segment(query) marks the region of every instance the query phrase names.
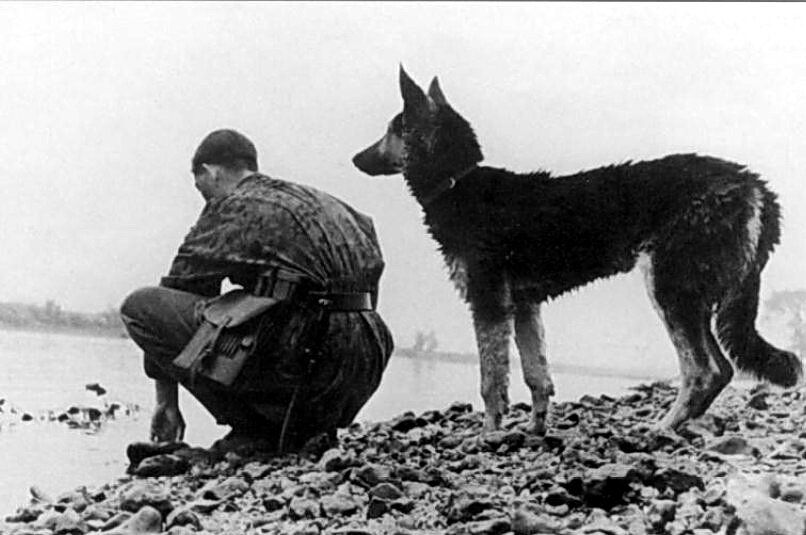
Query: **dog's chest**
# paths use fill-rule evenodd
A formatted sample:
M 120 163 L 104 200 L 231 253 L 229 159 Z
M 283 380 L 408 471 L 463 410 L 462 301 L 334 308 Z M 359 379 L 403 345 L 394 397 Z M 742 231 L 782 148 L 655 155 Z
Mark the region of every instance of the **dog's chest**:
M 467 285 L 468 281 L 467 264 L 463 259 L 459 257 L 446 255 L 445 259 L 449 272 L 449 277 L 463 300 L 467 295 Z

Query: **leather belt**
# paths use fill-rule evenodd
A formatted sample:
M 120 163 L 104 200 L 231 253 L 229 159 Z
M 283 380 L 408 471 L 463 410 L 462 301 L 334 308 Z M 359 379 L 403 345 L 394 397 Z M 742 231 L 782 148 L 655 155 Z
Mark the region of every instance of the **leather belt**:
M 304 277 L 281 270 L 271 270 L 264 275 L 255 291 L 256 295 L 270 297 L 280 300 L 299 300 L 309 302 L 314 302 L 327 311 L 364 311 L 373 310 L 370 292 L 331 292 L 312 290 Z
M 332 311 L 363 311 L 372 310 L 371 297 L 369 292 L 308 292 L 308 297 L 316 300 L 325 310 Z

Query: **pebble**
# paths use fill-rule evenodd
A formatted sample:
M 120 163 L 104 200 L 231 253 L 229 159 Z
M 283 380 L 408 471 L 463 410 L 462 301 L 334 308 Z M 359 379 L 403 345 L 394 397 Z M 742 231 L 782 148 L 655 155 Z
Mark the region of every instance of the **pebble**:
M 126 511 L 135 513 L 145 506 L 151 507 L 155 509 L 165 516 L 169 514 L 174 507 L 168 494 L 161 490 L 140 482 L 135 482 L 132 486 L 123 489 L 121 493 L 119 506 L 121 511 Z
M 247 453 L 213 456 L 199 447 L 138 446 L 130 449 L 131 475 L 97 488 L 69 490 L 53 499 L 37 489 L 30 503 L 6 518 L 0 532 L 18 535 L 169 533 L 175 535 L 230 533 L 379 535 L 484 534 L 615 535 L 704 535 L 722 533 L 802 535 L 806 516 L 806 432 L 791 431 L 802 427 L 804 392 L 744 391 L 728 387 L 706 415 L 681 427 L 679 435 L 651 432 L 656 420 L 672 403 L 676 390 L 662 383 L 639 385 L 633 393 L 618 399 L 605 396 L 584 396 L 578 402 L 553 404 L 548 415 L 549 431 L 543 438 L 524 433 L 531 409 L 526 403 L 512 406 L 499 432 L 481 433 L 483 415 L 464 402 L 420 414 L 404 413 L 390 421 L 351 426 L 317 456 L 310 453 L 264 459 Z M 143 471 L 167 460 L 185 465 L 185 471 Z
M 144 506 L 126 521 L 109 533 L 116 535 L 135 535 L 151 533 L 160 533 L 162 530 L 162 522 L 163 518 L 159 511 L 152 507 L 148 506 Z
M 519 507 L 511 514 L 510 524 L 512 531 L 517 535 L 531 535 L 541 533 L 551 534 L 563 531 L 563 525 L 552 517 L 534 512 L 530 511 L 523 507 Z

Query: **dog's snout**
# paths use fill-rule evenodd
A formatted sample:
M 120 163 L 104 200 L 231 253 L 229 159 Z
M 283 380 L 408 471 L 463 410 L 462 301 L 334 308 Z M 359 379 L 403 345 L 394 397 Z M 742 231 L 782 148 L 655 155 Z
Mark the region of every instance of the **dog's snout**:
M 401 171 L 400 165 L 383 149 L 386 147 L 386 136 L 380 140 L 356 154 L 352 159 L 353 164 L 361 171 L 369 176 L 388 175 L 399 174 Z
M 362 172 L 370 176 L 376 176 L 384 173 L 380 162 L 375 150 L 375 145 L 374 145 L 356 154 L 352 159 L 353 164 Z
M 357 153 L 353 156 L 352 161 L 353 165 L 357 168 L 362 171 L 365 171 L 362 167 L 362 157 L 363 151 L 358 153 Z

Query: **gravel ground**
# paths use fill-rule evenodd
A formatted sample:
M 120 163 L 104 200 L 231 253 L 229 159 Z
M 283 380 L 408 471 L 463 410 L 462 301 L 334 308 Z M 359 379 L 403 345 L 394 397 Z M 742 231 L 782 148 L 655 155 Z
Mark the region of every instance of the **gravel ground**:
M 676 389 L 663 382 L 640 386 L 623 398 L 584 396 L 581 400 L 553 405 L 546 437 L 529 436 L 520 430 L 527 423 L 529 406 L 513 405 L 500 432 L 481 434 L 482 414 L 463 403 L 421 414 L 406 413 L 390 421 L 352 427 L 340 433 L 337 446 L 308 455 L 252 456 L 245 450 L 215 455 L 199 448 L 165 447 L 154 457 L 130 448 L 131 473 L 98 488 L 79 488 L 51 498 L 32 488 L 32 501 L 0 524 L 2 534 L 164 533 L 393 534 L 637 534 L 805 534 L 806 524 L 806 433 L 803 429 L 805 389 L 782 391 L 758 387 L 752 390 L 727 389 L 704 418 L 686 425 L 678 435 L 656 434 L 651 428 L 673 401 Z

